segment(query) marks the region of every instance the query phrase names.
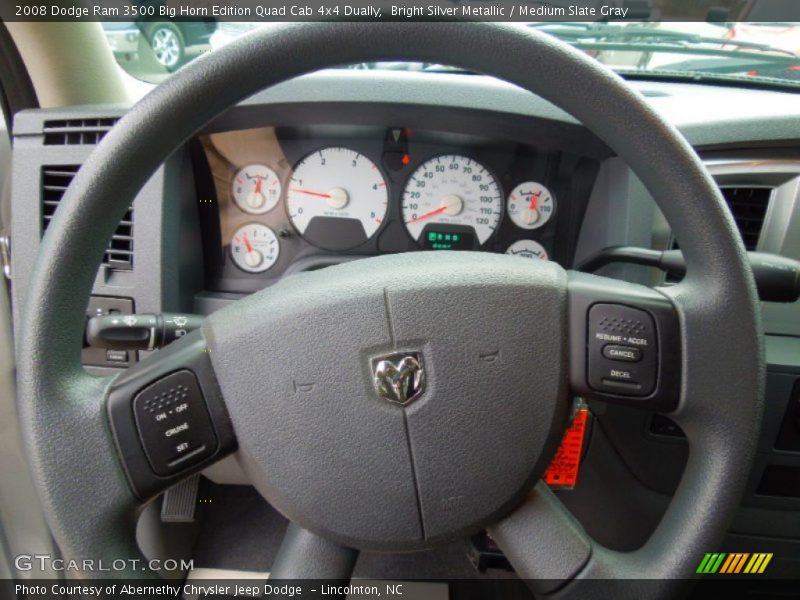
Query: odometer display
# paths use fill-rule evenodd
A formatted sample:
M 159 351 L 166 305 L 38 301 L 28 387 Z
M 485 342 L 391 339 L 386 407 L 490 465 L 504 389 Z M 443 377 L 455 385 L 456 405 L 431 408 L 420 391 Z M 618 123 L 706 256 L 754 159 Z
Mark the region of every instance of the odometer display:
M 503 200 L 499 185 L 493 176 L 483 165 L 468 157 L 457 155 L 444 155 L 427 160 L 411 175 L 405 186 L 402 202 L 403 219 L 412 238 L 421 244 L 425 245 L 422 234 L 430 224 L 454 225 L 472 229 L 480 245 L 485 244 L 495 231 L 501 218 Z
M 443 231 L 438 231 L 433 228 L 427 228 L 422 237 L 422 244 L 425 249 L 446 250 L 471 250 L 474 246 L 474 235 L 471 233 Z

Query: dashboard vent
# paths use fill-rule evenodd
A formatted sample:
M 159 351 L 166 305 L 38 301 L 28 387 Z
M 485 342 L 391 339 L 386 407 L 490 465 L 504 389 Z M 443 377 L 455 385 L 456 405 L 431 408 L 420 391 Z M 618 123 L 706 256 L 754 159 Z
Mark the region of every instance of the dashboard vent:
M 114 125 L 119 120 L 115 118 L 98 118 L 91 119 L 48 120 L 44 124 L 44 145 L 96 145 Z
M 46 230 L 57 209 L 65 191 L 80 167 L 80 165 L 66 165 L 62 166 L 43 166 L 41 173 L 42 217 L 42 233 Z M 127 211 L 108 244 L 104 255 L 103 264 L 109 268 L 120 270 L 133 270 L 133 210 L 131 206 Z
M 748 251 L 756 250 L 765 218 L 772 192 L 772 188 L 762 187 L 722 187 L 721 191 L 732 213 L 743 240 L 745 246 Z

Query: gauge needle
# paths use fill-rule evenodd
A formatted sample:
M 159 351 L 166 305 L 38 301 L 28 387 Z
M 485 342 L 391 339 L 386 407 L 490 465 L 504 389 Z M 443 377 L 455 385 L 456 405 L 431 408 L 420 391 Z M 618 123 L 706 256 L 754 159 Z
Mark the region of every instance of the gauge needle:
M 541 194 L 541 190 L 539 193 L 535 194 L 531 194 L 531 201 L 529 207 L 530 210 L 535 210 L 537 206 L 538 199 Z
M 407 222 L 407 224 L 413 224 L 431 217 L 444 212 L 448 209 L 448 205 L 444 205 L 438 208 L 427 212 Z
M 253 248 L 246 234 L 243 237 L 246 249 L 246 252 L 249 253 L 253 252 Z
M 258 176 L 257 175 L 255 188 L 253 192 L 257 194 L 261 193 L 261 189 L 264 177 Z
M 323 198 L 327 198 L 325 199 L 331 198 L 331 194 L 318 192 L 311 190 L 300 188 L 290 188 L 290 191 L 304 194 L 308 195 Z

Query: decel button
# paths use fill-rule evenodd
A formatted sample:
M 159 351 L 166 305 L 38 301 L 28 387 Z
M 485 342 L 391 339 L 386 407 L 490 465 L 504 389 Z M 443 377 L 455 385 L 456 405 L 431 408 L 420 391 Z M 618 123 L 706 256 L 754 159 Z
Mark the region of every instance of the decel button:
M 603 356 L 611 360 L 629 362 L 639 362 L 642 357 L 642 351 L 636 347 L 608 344 L 603 347 L 602 352 Z

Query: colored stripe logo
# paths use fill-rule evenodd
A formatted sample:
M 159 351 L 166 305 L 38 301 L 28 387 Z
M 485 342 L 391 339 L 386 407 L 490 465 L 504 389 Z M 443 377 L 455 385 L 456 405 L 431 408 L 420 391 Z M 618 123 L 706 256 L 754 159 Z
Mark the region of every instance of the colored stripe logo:
M 773 557 L 773 553 L 706 553 L 696 571 L 699 574 L 763 574 Z

